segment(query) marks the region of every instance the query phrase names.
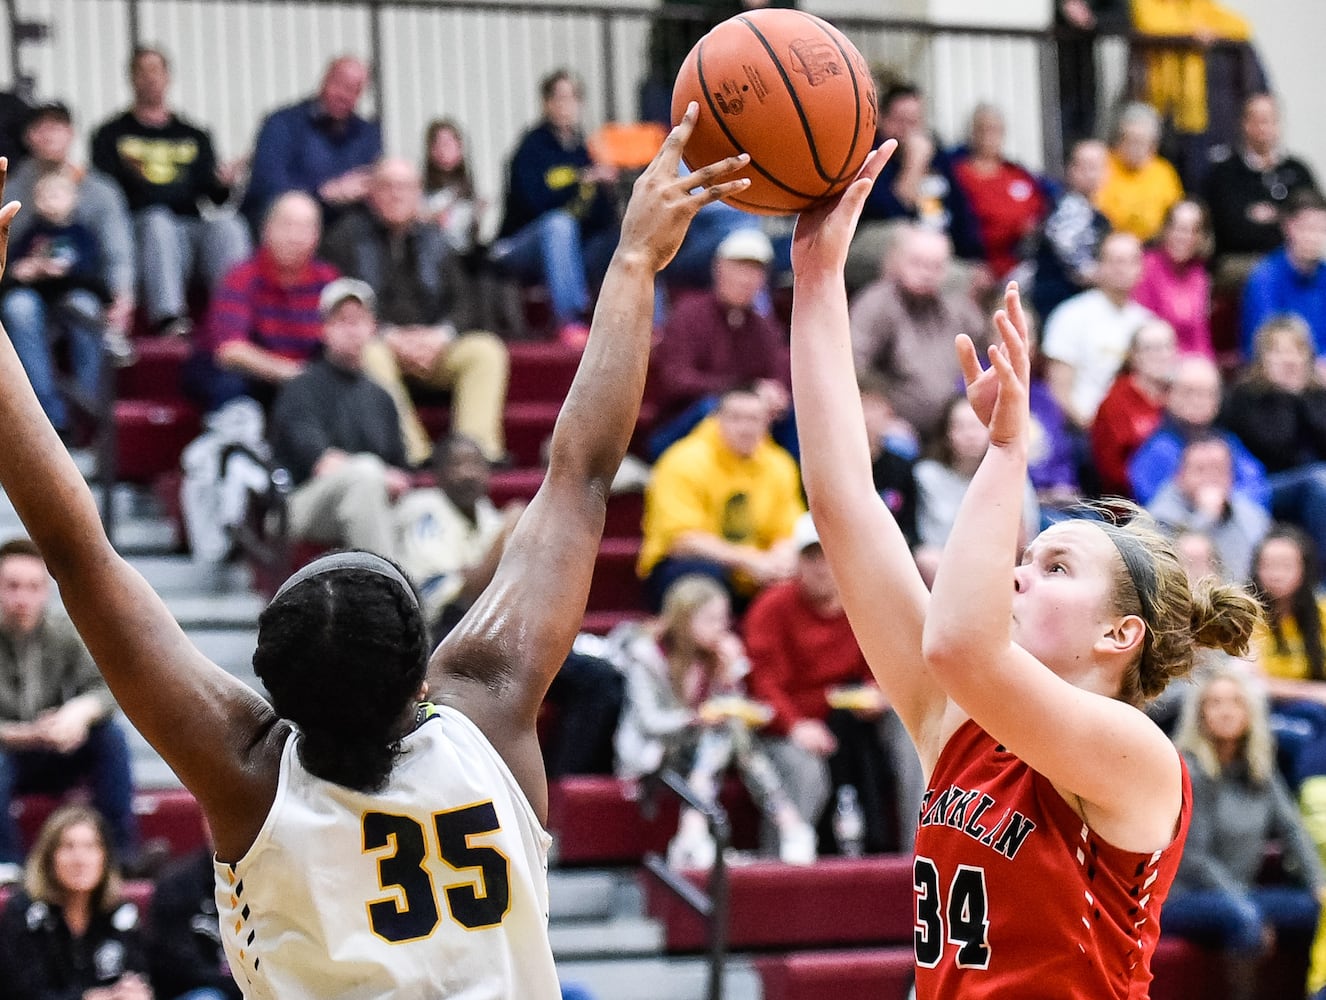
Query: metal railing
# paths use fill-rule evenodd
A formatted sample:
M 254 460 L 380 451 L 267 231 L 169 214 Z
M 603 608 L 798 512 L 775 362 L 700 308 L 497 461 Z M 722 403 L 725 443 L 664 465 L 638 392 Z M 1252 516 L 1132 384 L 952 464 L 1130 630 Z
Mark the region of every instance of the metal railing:
M 726 853 L 731 841 L 731 828 L 727 813 L 720 804 L 702 801 L 680 774 L 668 767 L 644 779 L 642 809 L 648 817 L 657 809 L 659 796 L 665 790 L 676 796 L 684 805 L 703 815 L 715 845 L 715 858 L 708 877 L 707 891 L 701 889 L 671 867 L 665 858 L 653 851 L 644 857 L 644 867 L 706 923 L 708 934 L 707 961 L 708 967 L 707 1000 L 722 1000 L 728 948 L 730 898 Z

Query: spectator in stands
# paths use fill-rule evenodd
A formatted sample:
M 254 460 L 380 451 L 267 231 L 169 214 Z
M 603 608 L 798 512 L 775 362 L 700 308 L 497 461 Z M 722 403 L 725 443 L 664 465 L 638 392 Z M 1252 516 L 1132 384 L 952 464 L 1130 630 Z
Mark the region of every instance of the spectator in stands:
M 918 536 L 922 546 L 936 550 L 944 548 L 963 499 L 974 475 L 989 447 L 989 431 L 977 416 L 964 394 L 958 394 L 950 397 L 942 412 L 941 422 L 942 434 L 935 439 L 931 448 L 932 457 L 920 460 L 914 469 L 918 489 Z M 1023 545 L 1040 531 L 1040 510 L 1033 486 L 1028 478 L 1025 486 L 1023 512 Z
M 670 312 L 651 367 L 655 375 L 661 422 L 650 438 L 650 451 L 655 457 L 692 430 L 697 422 L 714 410 L 721 394 L 732 386 L 749 382 L 757 388 L 772 418 L 775 440 L 795 454 L 795 436 L 790 417 L 790 372 L 786 333 L 775 320 L 760 314 L 754 305 L 767 286 L 767 268 L 773 257 L 773 246 L 760 230 L 744 229 L 732 233 L 718 246 L 712 266 L 712 289 L 681 298 Z
M 1040 230 L 1035 257 L 1035 275 L 1031 290 L 1031 302 L 1042 323 L 1063 301 L 1094 286 L 1100 245 L 1111 230 L 1109 221 L 1094 205 L 1094 199 L 1104 179 L 1108 155 L 1107 147 L 1097 140 L 1085 140 L 1073 146 L 1066 168 L 1067 190 L 1058 200 Z
M 805 511 L 796 462 L 769 438 L 770 417 L 764 400 L 752 385 L 725 392 L 714 414 L 704 419 L 691 433 L 667 450 L 654 466 L 645 494 L 643 541 L 637 568 L 656 608 L 669 587 L 680 576 L 696 574 L 712 576 L 727 588 L 736 606 L 742 609 L 756 589 L 791 575 L 796 558 L 790 537 L 797 517 Z
M 1240 288 L 1260 258 L 1282 245 L 1281 215 L 1291 196 L 1304 190 L 1316 190 L 1316 182 L 1309 168 L 1300 160 L 1285 153 L 1281 146 L 1280 111 L 1276 98 L 1266 92 L 1250 96 L 1244 104 L 1241 120 L 1242 144 L 1236 149 L 1219 151 L 1203 185 L 1204 199 L 1211 211 L 1217 268 L 1216 285 L 1226 288 Z
M 1025 168 L 1006 159 L 1003 149 L 1006 133 L 1006 123 L 1003 113 L 993 105 L 982 103 L 972 113 L 966 154 L 955 166 L 954 173 L 966 196 L 977 222 L 986 261 L 996 282 L 1007 277 L 1026 256 L 1030 238 L 1045 216 L 1046 202 L 1037 179 Z
M 322 323 L 317 300 L 324 287 L 339 275 L 335 267 L 314 257 L 321 231 L 320 212 L 312 198 L 301 192 L 288 192 L 274 201 L 263 224 L 261 243 L 255 255 L 228 271 L 211 302 L 202 345 L 187 374 L 186 387 L 210 411 L 243 394 L 269 406 L 282 385 L 297 376 L 322 349 Z
M 742 697 L 749 665 L 741 639 L 732 628 L 730 602 L 725 588 L 708 576 L 682 576 L 667 587 L 660 616 L 651 621 L 623 626 L 611 638 L 625 670 L 627 699 L 616 739 L 618 774 L 633 779 L 667 767 L 681 772 L 696 795 L 704 802 L 716 802 L 723 773 L 733 763 L 764 816 L 783 862 L 805 864 L 815 861 L 816 834 L 783 783 L 764 738 L 753 731 L 768 718 L 767 709 Z M 669 863 L 676 867 L 709 867 L 715 859 L 715 846 L 703 814 L 684 808 L 677 833 L 669 847 Z M 814 791 L 820 807 L 828 789 L 822 786 Z
M 1187 442 L 1217 432 L 1229 446 L 1233 460 L 1235 489 L 1269 509 L 1270 493 L 1264 468 L 1235 435 L 1214 427 L 1221 405 L 1221 375 L 1213 362 L 1199 356 L 1187 356 L 1177 361 L 1165 404 L 1165 413 L 1157 429 L 1139 447 L 1127 465 L 1132 496 L 1141 504 L 1148 505 L 1164 483 L 1177 473 L 1183 449 Z
M 1080 444 L 1077 433 L 1044 378 L 1038 344 L 1039 334 L 1034 317 L 1027 317 L 1028 335 L 1027 347 L 1032 367 L 1032 375 L 1028 388 L 1030 425 L 1028 463 L 1028 475 L 1041 508 L 1042 525 L 1061 519 L 1064 511 L 1081 503 Z
M 1171 532 L 1195 530 L 1209 535 L 1214 540 L 1220 563 L 1233 580 L 1247 580 L 1251 569 L 1253 552 L 1271 525 L 1269 515 L 1256 499 L 1239 492 L 1234 486 L 1233 457 L 1229 444 L 1220 436 L 1214 434 L 1188 440 L 1183 448 L 1177 473 L 1162 486 L 1147 506 L 1148 513 Z
M 1207 162 L 1213 111 L 1219 114 L 1219 73 L 1208 74 L 1212 47 L 1220 43 L 1249 43 L 1253 34 L 1249 22 L 1225 5 L 1212 0 L 1132 0 L 1133 28 L 1143 36 L 1162 37 L 1186 36 L 1198 42 L 1197 47 L 1148 45 L 1141 49 L 1145 75 L 1145 100 L 1169 125 L 1179 144 L 1178 156 L 1184 177 L 1192 182 L 1200 178 Z
M 1326 887 L 1314 848 L 1303 827 L 1294 800 L 1277 770 L 1265 701 L 1241 669 L 1222 664 L 1201 674 L 1189 696 L 1175 741 L 1185 759 L 1192 782 L 1192 819 L 1180 868 L 1161 918 L 1166 931 L 1220 945 L 1227 953 L 1222 979 L 1231 1000 L 1247 1000 L 1262 995 L 1257 987 L 1257 961 L 1271 939 L 1310 941 L 1318 921 L 1318 897 Z M 1271 843 L 1279 844 L 1281 878 L 1266 886 L 1258 879 Z
M 56 370 L 53 332 L 63 332 L 77 390 L 84 407 L 99 414 L 103 395 L 103 305 L 111 298 L 103 278 L 102 253 L 92 230 L 76 220 L 77 186 L 65 172 L 55 171 L 40 176 L 31 192 L 36 219 L 10 248 L 12 261 L 0 283 L 0 316 L 51 424 L 67 439 L 71 431 L 68 409 Z
M 952 395 L 961 375 L 953 348 L 954 336 L 965 332 L 979 345 L 988 342 L 987 326 L 969 297 L 943 291 L 945 275 L 952 255 L 948 239 L 940 233 L 910 224 L 902 225 L 890 254 L 885 276 L 862 290 L 851 304 L 852 340 L 858 374 L 870 373 L 879 379 L 895 409 L 924 440 L 938 428 L 942 409 Z
M 1174 375 L 1176 360 L 1176 335 L 1170 324 L 1159 318 L 1144 323 L 1135 333 L 1124 365 L 1098 409 L 1091 428 L 1092 453 L 1102 495 L 1129 497 L 1132 490 L 1128 475 L 1128 463 L 1137 450 L 1158 428 L 1163 417 L 1167 395 Z
M 486 204 L 478 197 L 466 154 L 465 140 L 458 124 L 448 119 L 436 119 L 429 123 L 425 136 L 425 160 L 423 170 L 424 215 L 440 228 L 455 251 L 463 256 L 473 253 L 478 245 L 480 221 Z
M 295 488 L 288 498 L 290 533 L 295 537 L 334 546 L 363 549 L 390 557 L 395 551 L 390 507 L 410 486 L 397 408 L 388 393 L 363 373 L 363 352 L 376 330 L 374 291 L 363 282 L 340 278 L 324 288 L 319 301 L 323 322 L 324 355 L 283 386 L 274 404 L 268 429 L 275 460 L 289 470 Z
M 1321 559 L 1310 537 L 1291 525 L 1277 524 L 1265 535 L 1253 558 L 1252 582 L 1265 608 L 1265 622 L 1255 635 L 1251 656 L 1265 678 L 1270 693 L 1275 699 L 1313 702 L 1326 705 L 1326 628 L 1326 597 L 1319 592 Z
M 1097 134 L 1097 94 L 1098 88 L 1096 53 L 1097 36 L 1103 33 L 1126 32 L 1130 26 L 1128 3 L 1124 0 L 1055 0 L 1054 6 L 1060 105 L 1063 148 L 1070 149 Z
M 8 157 L 11 173 L 26 160 L 31 151 L 26 143 L 24 133 L 33 110 L 26 98 L 15 90 L 0 90 L 0 156 Z
M 952 160 L 929 126 L 922 93 L 914 84 L 899 82 L 880 94 L 876 144 L 893 137 L 900 145 L 875 182 L 850 248 L 845 274 L 849 294 L 878 279 L 893 228 L 887 224 L 910 220 L 921 228 L 947 235 L 958 259 L 979 263 L 985 258 L 978 225 L 954 172 Z M 988 275 L 974 284 L 982 290 L 990 284 Z
M 1161 132 L 1161 121 L 1155 110 L 1146 104 L 1134 103 L 1126 106 L 1121 112 L 1116 129 L 1115 142 L 1108 159 L 1105 180 L 1097 194 L 1096 205 L 1115 229 L 1130 233 L 1145 243 L 1157 235 L 1171 206 L 1183 197 L 1183 186 L 1173 166 L 1158 154 Z
M 204 200 L 218 206 L 226 202 L 240 170 L 236 163 L 218 163 L 209 133 L 178 116 L 166 101 L 171 80 L 169 62 L 160 48 L 136 47 L 128 64 L 134 99 L 130 109 L 100 126 L 92 137 L 92 164 L 119 183 L 134 219 L 140 277 L 148 320 L 158 331 L 183 336 L 191 330 L 187 298 L 189 280 L 200 275 L 210 293 L 228 270 L 250 253 L 250 237 L 241 219 L 228 212 L 201 213 L 200 204 Z
M 912 428 L 897 416 L 881 379 L 867 376 L 860 380 L 861 401 L 871 457 L 873 483 L 909 545 L 914 546 L 917 542 L 916 510 L 917 502 L 917 488 L 914 471 L 918 447 Z
M 27 864 L 23 891 L 8 901 L 0 918 L 0 981 L 10 996 L 44 1000 L 62 998 L 85 1000 L 153 1000 L 137 907 L 122 898 L 120 880 L 104 820 L 93 809 L 74 804 L 55 811 L 44 824 Z
M 212 850 L 205 846 L 176 861 L 157 878 L 153 892 L 147 950 L 154 994 L 162 1000 L 242 1000 L 242 992 L 231 975 L 221 942 L 218 911 L 215 900 L 215 879 Z
M 491 475 L 488 461 L 477 443 L 457 433 L 438 441 L 432 457 L 437 487 L 414 489 L 401 498 L 394 511 L 398 561 L 420 593 L 435 643 L 451 630 L 490 581 L 525 504 L 513 500 L 499 510 L 489 498 Z
M 1126 232 L 1115 232 L 1102 241 L 1095 275 L 1096 288 L 1074 295 L 1048 316 L 1042 348 L 1047 381 L 1055 398 L 1075 427 L 1084 433 L 1090 428 L 1099 406 L 1120 369 L 1136 331 L 1153 316 L 1133 298 L 1142 270 L 1142 248 L 1137 238 Z
M 1326 218 L 1326 199 L 1314 190 L 1304 190 L 1291 197 L 1284 209 L 1284 246 L 1268 255 L 1252 272 L 1244 289 L 1242 321 L 1244 355 L 1251 357 L 1254 334 L 1271 317 L 1280 314 L 1293 314 L 1304 320 L 1312 332 L 1318 368 L 1326 378 Z
M 476 299 L 460 259 L 439 228 L 418 218 L 423 184 L 416 165 L 392 157 L 379 162 L 372 171 L 366 205 L 347 212 L 323 239 L 323 253 L 342 273 L 366 282 L 377 295 L 381 337 L 390 352 L 373 351 L 366 358 L 367 371 L 382 384 L 399 382 L 400 377 L 452 392 L 453 429 L 477 441 L 490 461 L 505 460 L 503 420 L 509 362 L 505 346 L 494 334 L 474 329 Z M 432 446 L 421 425 L 407 418 L 403 425 L 410 464 L 426 461 Z M 399 410 L 408 413 L 403 393 L 397 396 Z
M 1215 357 L 1210 328 L 1211 296 L 1211 280 L 1206 265 L 1210 250 L 1210 224 L 1206 207 L 1192 200 L 1184 199 L 1174 204 L 1167 213 L 1157 245 L 1145 253 L 1141 279 L 1133 295 L 1137 302 L 1168 323 L 1176 334 L 1178 350 L 1182 353 Z
M 832 789 L 850 784 L 857 789 L 864 820 L 863 845 L 869 854 L 909 849 L 914 835 L 914 822 L 924 787 L 916 753 L 872 677 L 842 607 L 840 594 L 824 557 L 810 513 L 799 518 L 793 538 L 798 552 L 795 578 L 768 587 L 754 599 L 742 626 L 752 669 L 747 683 L 752 697 L 774 708 L 773 718 L 763 731 L 769 736 L 768 749 L 802 815 L 812 824 L 819 823 Z M 820 824 L 822 849 L 831 843 L 831 824 Z
M 524 134 L 508 165 L 504 214 L 497 240 L 489 252 L 495 264 L 520 280 L 547 284 L 559 339 L 571 346 L 584 346 L 590 303 L 590 287 L 600 279 L 618 239 L 618 219 L 612 195 L 617 169 L 593 163 L 582 131 L 583 85 L 569 70 L 557 70 L 542 81 L 543 119 Z
M 1266 470 L 1271 493 L 1271 514 L 1278 519 L 1292 521 L 1307 529 L 1321 552 L 1326 553 L 1326 388 L 1313 364 L 1313 342 L 1307 326 L 1294 316 L 1268 320 L 1256 335 L 1252 365 L 1231 391 L 1219 423 L 1238 437 Z
M 104 312 L 103 324 L 107 331 L 122 336 L 127 334 L 134 310 L 136 266 L 131 222 L 123 192 L 112 179 L 96 169 L 76 166 L 69 158 L 74 136 L 72 118 L 67 106 L 57 101 L 35 107 L 23 131 L 24 141 L 32 155 L 16 166 L 12 158 L 6 182 L 6 195 L 26 205 L 31 204 L 33 188 L 38 176 L 52 170 L 61 170 L 73 178 L 79 188 L 74 219 L 94 232 L 102 252 L 103 278 L 112 295 L 112 303 Z M 15 218 L 10 231 L 11 248 L 22 240 L 27 229 L 35 220 L 34 214 L 24 212 Z
M 287 191 L 301 191 L 316 198 L 323 210 L 325 224 L 331 224 L 341 212 L 367 198 L 370 169 L 383 153 L 380 123 L 360 117 L 355 111 L 369 80 L 369 67 L 359 58 L 341 55 L 330 62 L 315 95 L 272 112 L 261 124 L 255 143 L 247 191 L 242 208 L 255 230 L 274 199 Z
M 19 835 L 10 807 L 15 795 L 24 792 L 63 792 L 84 781 L 91 785 L 93 802 L 109 822 L 116 854 L 127 862 L 137 861 L 137 829 L 132 807 L 132 782 L 128 746 L 122 729 L 110 718 L 114 703 L 91 658 L 67 617 L 51 605 L 51 588 L 47 568 L 35 546 L 26 539 L 13 539 L 0 546 L 0 866 L 16 864 L 22 857 Z

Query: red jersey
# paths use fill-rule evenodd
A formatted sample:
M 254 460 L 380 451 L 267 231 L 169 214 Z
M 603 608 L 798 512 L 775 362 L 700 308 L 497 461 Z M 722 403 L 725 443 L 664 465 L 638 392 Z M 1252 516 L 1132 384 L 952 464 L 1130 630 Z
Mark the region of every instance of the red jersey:
M 917 1000 L 1017 997 L 1021 1000 L 1146 1000 L 1152 976 L 1150 964 L 1159 936 L 1159 915 L 1179 865 L 1191 813 L 1191 786 L 1185 766 L 1178 833 L 1167 847 L 1150 855 L 1125 851 L 1104 842 L 1080 818 L 1047 779 L 1000 746 L 970 719 L 955 732 L 941 753 L 920 811 L 914 870 Z

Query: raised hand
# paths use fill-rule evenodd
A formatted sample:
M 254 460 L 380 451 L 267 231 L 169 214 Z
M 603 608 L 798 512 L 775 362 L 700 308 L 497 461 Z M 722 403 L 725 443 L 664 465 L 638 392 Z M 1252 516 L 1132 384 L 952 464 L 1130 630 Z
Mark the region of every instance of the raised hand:
M 0 202 L 4 206 L 0 210 L 0 275 L 2 277 L 6 263 L 10 228 L 13 220 L 20 208 L 19 202 L 13 201 L 4 203 L 4 190 L 7 177 L 8 163 L 7 157 L 0 157 Z
M 749 155 L 732 156 L 680 178 L 678 171 L 682 152 L 699 115 L 699 104 L 691 102 L 682 120 L 671 132 L 657 155 L 633 185 L 633 191 L 622 224 L 617 254 L 638 255 L 656 272 L 666 266 L 676 253 L 694 216 L 705 205 L 738 192 L 749 186 L 749 179 L 721 180 L 749 162 Z
M 866 199 L 876 179 L 897 148 L 897 141 L 891 139 L 869 154 L 856 177 L 840 195 L 799 215 L 795 227 L 792 248 L 792 265 L 795 276 L 806 276 L 812 271 L 841 275 L 847 259 L 847 253 Z
M 995 314 L 995 323 L 1003 343 L 989 347 L 991 367 L 997 374 L 998 388 L 989 423 L 991 446 L 998 447 L 1009 445 L 1025 437 L 1030 423 L 1029 407 L 1030 358 L 1026 320 L 1022 310 L 1016 285 L 1010 283 L 1005 299 L 1006 307 Z
M 999 373 L 994 367 L 982 368 L 976 346 L 966 334 L 956 337 L 955 345 L 966 388 L 966 393 L 973 410 L 984 425 L 989 429 L 999 389 Z M 1003 337 L 999 316 L 1004 315 L 1019 333 L 1025 353 L 1027 341 L 1027 327 L 1025 315 L 1021 306 L 1019 289 L 1015 282 L 1010 282 L 1006 289 L 1004 309 L 992 320 Z

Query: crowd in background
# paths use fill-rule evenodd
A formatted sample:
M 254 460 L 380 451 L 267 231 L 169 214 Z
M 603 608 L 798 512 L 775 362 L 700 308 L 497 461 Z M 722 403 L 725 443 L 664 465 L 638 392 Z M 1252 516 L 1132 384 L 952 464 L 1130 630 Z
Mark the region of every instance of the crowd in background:
M 1154 709 L 1183 752 L 1193 779 L 1194 823 L 1165 927 L 1224 947 L 1231 988 L 1253 996 L 1255 959 L 1273 939 L 1311 939 L 1326 886 L 1326 632 L 1318 571 L 1326 546 L 1326 204 L 1311 170 L 1281 144 L 1280 102 L 1256 60 L 1248 24 L 1210 0 L 1066 0 L 1057 4 L 1065 159 L 1062 174 L 1031 171 L 1005 154 L 1005 109 L 979 104 L 956 146 L 934 132 L 920 87 L 879 71 L 879 137 L 900 141 L 869 199 L 847 268 L 863 421 L 877 485 L 929 579 L 989 437 L 962 394 L 953 336 L 988 341 L 991 295 L 1019 280 L 1038 331 L 1032 405 L 1036 434 L 1024 504 L 1024 542 L 1047 524 L 1128 499 L 1177 537 L 1193 578 L 1211 572 L 1255 588 L 1268 616 L 1249 661 L 1213 662 Z M 574 71 L 551 73 L 533 98 L 541 113 L 511 153 L 504 179 L 471 176 L 462 124 L 441 118 L 425 126 L 420 163 L 384 155 L 379 123 L 358 113 L 370 69 L 353 56 L 332 60 L 313 95 L 266 116 L 244 161 L 218 162 L 208 133 L 171 105 L 169 54 L 143 46 L 129 60 L 134 102 L 76 151 L 70 110 L 59 101 L 15 108 L 8 195 L 23 201 L 0 290 L 0 316 L 50 420 L 72 448 L 94 432 L 107 366 L 132 365 L 139 337 L 180 338 L 190 346 L 184 389 L 217 428 L 246 413 L 270 462 L 289 471 L 288 530 L 302 543 L 370 549 L 398 560 L 418 587 L 439 640 L 489 582 L 522 506 L 492 502 L 491 475 L 513 463 L 502 434 L 508 370 L 500 291 L 532 285 L 546 290 L 546 336 L 573 351 L 583 346 L 632 167 L 591 149 Z M 908 850 L 923 786 L 914 753 L 857 648 L 804 504 L 787 351 L 788 234 L 719 203 L 705 208 L 659 286 L 651 393 L 659 412 L 637 463 L 645 497 L 638 570 L 650 606 L 603 638 L 583 636 L 550 693 L 562 726 L 548 740 L 549 775 L 610 771 L 632 780 L 671 766 L 708 800 L 734 768 L 764 817 L 761 849 L 796 864 L 823 854 Z M 96 807 L 57 812 L 28 856 L 23 894 L 0 924 L 0 996 L 70 995 L 92 1000 L 236 996 L 211 938 L 170 940 L 170 932 L 214 920 L 206 858 L 192 859 L 158 887 L 150 942 L 118 896 L 115 857 L 136 874 L 150 869 L 133 825 L 128 750 L 94 666 L 50 598 L 41 555 L 20 539 L 0 548 L 0 875 L 16 881 L 24 858 L 8 807 L 20 792 L 88 784 Z M 1143 46 L 1141 100 L 1098 108 L 1090 38 L 1130 13 L 1141 34 L 1192 36 L 1209 48 Z M 666 119 L 667 84 L 692 40 L 685 22 L 659 22 L 640 117 Z M 708 865 L 715 850 L 702 814 L 684 813 L 670 856 L 676 865 Z M 416 408 L 438 390 L 450 394 L 451 433 L 431 441 Z M 488 199 L 501 192 L 495 238 L 483 239 Z M 1311 985 L 1326 987 L 1326 945 L 1319 945 Z M 713 21 L 740 9 L 716 4 Z

